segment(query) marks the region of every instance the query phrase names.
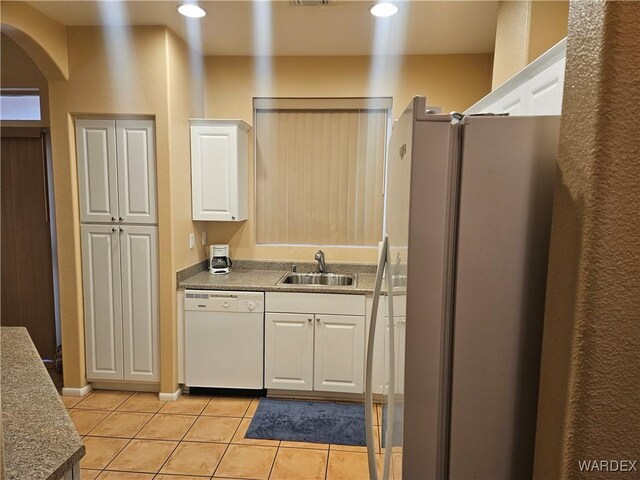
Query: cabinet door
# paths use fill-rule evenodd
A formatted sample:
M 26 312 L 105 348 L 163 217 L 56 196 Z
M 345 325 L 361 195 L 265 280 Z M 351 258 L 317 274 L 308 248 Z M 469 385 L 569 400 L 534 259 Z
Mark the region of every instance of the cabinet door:
M 81 229 L 82 241 L 82 259 L 84 294 L 85 338 L 87 379 L 92 380 L 100 380 L 107 379 L 122 380 L 123 374 L 122 328 L 120 281 L 120 249 L 116 227 L 104 225 L 83 225 Z
M 300 390 L 313 390 L 314 328 L 313 315 L 295 314 L 267 313 L 265 317 L 265 388 Z
M 107 223 L 117 220 L 118 214 L 118 199 L 116 149 L 115 120 L 99 119 L 81 119 L 76 121 L 76 139 L 78 170 L 80 218 L 82 222 Z
M 124 357 L 124 380 L 155 382 L 159 381 L 158 290 L 158 278 L 157 227 L 145 226 L 127 226 L 120 227 L 120 245 L 123 341 Z
M 363 316 L 316 315 L 314 378 L 314 389 L 320 391 L 363 393 L 364 373 L 364 327 L 365 317 Z
M 534 115 L 560 115 L 562 108 L 563 89 L 565 66 L 565 58 L 561 58 L 556 62 L 534 77 L 527 83 L 528 106 L 529 110 L 525 114 Z
M 496 110 L 492 113 L 507 113 L 511 115 L 526 115 L 528 111 L 528 98 L 526 85 L 522 85 L 507 94 L 495 104 Z
M 192 184 L 192 196 L 193 220 L 205 220 L 222 221 L 241 220 L 237 217 L 238 203 L 238 139 L 236 126 L 205 125 L 191 126 Z
M 154 120 L 116 120 L 118 187 L 119 220 L 123 222 L 145 224 L 157 224 L 156 201 L 156 170 Z

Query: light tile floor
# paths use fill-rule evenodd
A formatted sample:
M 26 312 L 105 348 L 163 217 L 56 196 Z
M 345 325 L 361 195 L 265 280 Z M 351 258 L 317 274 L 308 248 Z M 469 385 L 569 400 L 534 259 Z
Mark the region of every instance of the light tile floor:
M 160 402 L 155 393 L 108 391 L 95 391 L 84 397 L 61 397 L 85 444 L 87 453 L 81 462 L 83 480 L 174 480 L 207 478 L 296 480 L 300 479 L 357 480 L 368 478 L 366 447 L 248 439 L 244 436 L 257 407 L 259 399 L 183 395 L 177 402 Z M 379 453 L 380 409 L 376 406 L 374 418 L 377 426 L 375 430 Z

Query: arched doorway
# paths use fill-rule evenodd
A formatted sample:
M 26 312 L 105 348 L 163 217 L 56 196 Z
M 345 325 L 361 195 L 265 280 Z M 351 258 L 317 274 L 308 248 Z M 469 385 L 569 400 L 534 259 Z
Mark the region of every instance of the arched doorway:
M 61 387 L 61 377 L 53 373 L 57 347 L 61 344 L 57 279 L 56 243 L 49 124 L 48 80 L 35 62 L 20 45 L 4 33 L 0 36 L 1 62 L 0 92 L 2 96 L 0 154 L 1 204 L 1 322 L 3 326 L 25 326 L 38 350 L 50 370 L 55 383 Z

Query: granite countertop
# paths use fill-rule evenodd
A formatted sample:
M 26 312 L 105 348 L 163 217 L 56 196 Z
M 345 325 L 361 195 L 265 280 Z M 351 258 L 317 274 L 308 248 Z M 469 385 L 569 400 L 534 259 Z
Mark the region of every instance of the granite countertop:
M 318 293 L 353 294 L 360 295 L 373 293 L 375 282 L 376 273 L 357 273 L 357 282 L 355 287 L 349 286 L 296 285 L 275 285 L 289 270 L 255 270 L 233 269 L 228 275 L 213 275 L 206 271 L 202 271 L 178 283 L 179 288 L 192 289 L 223 290 L 250 291 Z
M 27 331 L 24 327 L 1 327 L 1 389 L 2 433 L 4 444 L 4 464 L 6 471 L 6 478 L 10 480 L 59 479 L 85 456 L 85 448 Z

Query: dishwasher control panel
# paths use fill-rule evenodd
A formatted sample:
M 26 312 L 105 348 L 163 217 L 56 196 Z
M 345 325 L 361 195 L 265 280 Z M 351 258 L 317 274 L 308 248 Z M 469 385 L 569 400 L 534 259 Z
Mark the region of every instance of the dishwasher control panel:
M 185 311 L 198 311 L 231 312 L 236 313 L 240 312 L 253 313 L 260 313 L 264 312 L 264 294 L 260 292 L 220 291 L 194 290 L 185 290 Z

